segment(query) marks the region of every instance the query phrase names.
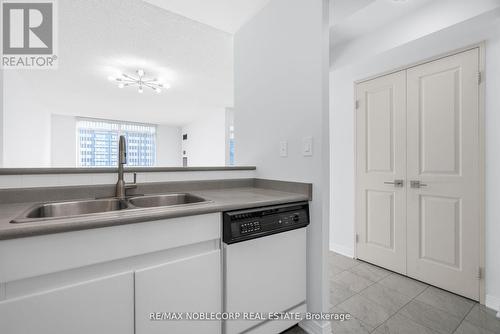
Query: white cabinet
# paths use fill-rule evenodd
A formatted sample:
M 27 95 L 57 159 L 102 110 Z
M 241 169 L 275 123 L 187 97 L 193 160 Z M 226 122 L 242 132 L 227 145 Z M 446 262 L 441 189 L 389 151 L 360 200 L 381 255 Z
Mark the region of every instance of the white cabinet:
M 182 312 L 184 317 L 186 312 L 204 313 L 221 312 L 221 282 L 220 249 L 208 253 L 137 271 L 135 275 L 136 325 L 136 334 L 156 334 L 165 333 L 188 334 L 197 333 L 216 334 L 221 332 L 221 322 L 214 320 L 208 321 L 166 320 L 154 321 L 150 320 L 150 313 Z
M 0 334 L 82 334 L 187 333 L 220 333 L 221 326 L 219 321 L 167 322 L 151 322 L 148 315 L 153 312 L 220 312 L 222 301 L 221 289 L 220 212 L 203 215 L 182 217 L 134 224 L 0 241 Z
M 69 334 L 87 334 L 91 333 L 100 334 L 134 334 L 134 317 L 133 272 L 128 272 L 55 289 L 41 293 L 25 296 L 0 302 L 0 333 L 17 334 L 27 334 L 31 333 L 44 334 L 64 333 Z

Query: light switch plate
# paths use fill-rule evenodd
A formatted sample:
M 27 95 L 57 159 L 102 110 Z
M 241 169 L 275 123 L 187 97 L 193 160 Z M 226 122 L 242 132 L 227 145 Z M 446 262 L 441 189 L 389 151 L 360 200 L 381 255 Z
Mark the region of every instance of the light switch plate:
M 302 150 L 303 156 L 313 156 L 313 137 L 309 136 L 310 137 L 304 137 L 302 141 Z
M 280 157 L 287 157 L 288 155 L 288 145 L 287 141 L 281 141 L 280 144 Z

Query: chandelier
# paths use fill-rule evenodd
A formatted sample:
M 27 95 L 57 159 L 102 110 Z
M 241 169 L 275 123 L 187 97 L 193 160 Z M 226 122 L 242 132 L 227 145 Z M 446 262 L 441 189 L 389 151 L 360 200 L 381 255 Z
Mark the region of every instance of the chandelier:
M 109 77 L 110 81 L 117 83 L 119 88 L 130 87 L 137 87 L 139 93 L 143 93 L 144 89 L 149 89 L 153 90 L 157 93 L 161 93 L 163 89 L 169 89 L 171 85 L 161 83 L 155 78 L 146 78 L 144 69 L 139 69 L 136 71 L 136 75 L 130 75 L 122 73 L 120 77 Z

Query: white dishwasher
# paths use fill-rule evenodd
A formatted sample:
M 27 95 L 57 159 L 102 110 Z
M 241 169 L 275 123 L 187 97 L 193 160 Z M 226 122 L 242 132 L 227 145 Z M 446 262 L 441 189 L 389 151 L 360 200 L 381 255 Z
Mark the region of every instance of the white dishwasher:
M 279 312 L 306 312 L 306 227 L 309 223 L 309 209 L 307 201 L 245 210 L 232 211 L 223 213 L 223 267 L 224 291 L 223 310 L 228 314 L 240 314 L 240 318 L 223 321 L 223 334 L 255 333 L 270 334 L 279 333 L 298 322 L 298 320 L 291 319 L 269 320 L 269 314 Z

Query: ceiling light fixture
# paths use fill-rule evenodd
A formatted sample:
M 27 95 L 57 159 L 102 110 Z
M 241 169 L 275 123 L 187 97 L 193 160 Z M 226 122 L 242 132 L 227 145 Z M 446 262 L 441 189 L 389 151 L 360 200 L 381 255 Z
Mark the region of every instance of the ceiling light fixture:
M 163 89 L 169 89 L 171 85 L 160 83 L 156 78 L 150 79 L 145 77 L 146 72 L 142 69 L 138 69 L 136 72 L 137 76 L 127 75 L 129 74 L 122 73 L 120 77 L 114 77 L 110 76 L 108 79 L 113 82 L 117 83 L 119 88 L 130 87 L 138 87 L 138 92 L 143 93 L 145 88 L 149 88 L 153 90 L 157 93 L 161 93 Z

